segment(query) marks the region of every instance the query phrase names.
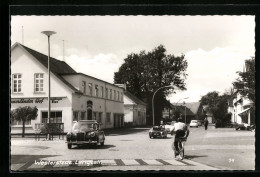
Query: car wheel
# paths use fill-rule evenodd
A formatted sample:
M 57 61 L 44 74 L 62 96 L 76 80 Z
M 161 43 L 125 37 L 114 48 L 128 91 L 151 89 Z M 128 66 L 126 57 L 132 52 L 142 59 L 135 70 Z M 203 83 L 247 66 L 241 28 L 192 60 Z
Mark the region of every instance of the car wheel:
M 102 145 L 100 146 L 104 146 L 104 142 L 99 143 Z
M 67 143 L 69 144 L 67 144 L 68 149 L 71 149 L 72 148 L 72 144 Z
M 198 126 L 197 127 L 198 129 Z
M 171 135 L 173 135 L 174 134 L 172 130 Z

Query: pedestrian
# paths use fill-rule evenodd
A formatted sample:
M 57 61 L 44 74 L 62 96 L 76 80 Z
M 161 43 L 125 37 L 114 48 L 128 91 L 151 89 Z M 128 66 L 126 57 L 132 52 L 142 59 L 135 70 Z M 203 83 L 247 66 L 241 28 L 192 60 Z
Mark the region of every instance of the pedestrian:
M 204 122 L 205 130 L 207 130 L 208 124 L 207 116 L 206 118 L 205 116 Z

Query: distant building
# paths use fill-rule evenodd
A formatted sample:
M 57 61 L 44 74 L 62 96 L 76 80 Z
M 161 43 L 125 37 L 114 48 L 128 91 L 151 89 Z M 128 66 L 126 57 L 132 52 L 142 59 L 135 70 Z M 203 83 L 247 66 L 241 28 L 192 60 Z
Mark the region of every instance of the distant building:
M 164 108 L 163 113 L 163 119 L 168 120 L 175 120 L 178 118 L 173 116 L 175 115 L 173 115 L 176 110 L 179 111 L 182 116 L 184 122 L 185 120 L 185 114 L 186 116 L 186 123 L 190 123 L 191 120 L 196 119 L 196 115 L 185 105 L 187 104 L 179 104 L 175 105 L 171 104 L 171 108 L 170 109 L 168 108 Z
M 254 112 L 252 112 L 252 105 L 254 104 L 253 101 L 249 100 L 247 97 L 243 96 L 237 92 L 235 93 L 234 93 L 229 101 L 228 112 L 231 113 L 232 113 L 231 122 L 234 122 L 240 124 L 246 123 L 250 125 L 253 124 L 254 124 L 253 116 Z
M 123 88 L 82 73 L 78 73 L 72 69 L 69 65 L 62 61 L 50 57 L 50 64 L 51 96 L 51 110 L 50 123 L 64 123 L 64 131 L 66 132 L 70 130 L 74 121 L 83 120 L 96 120 L 102 124 L 102 128 L 111 128 L 124 126 L 124 92 Z M 46 123 L 48 116 L 48 62 L 48 57 L 47 56 L 18 43 L 15 43 L 11 49 L 11 110 L 12 110 L 21 106 L 36 106 L 38 109 L 38 115 L 36 119 L 26 122 L 26 128 L 25 133 L 34 133 L 35 125 L 37 123 Z M 21 122 L 13 121 L 11 128 L 11 133 L 21 133 L 22 129 Z
M 124 94 L 124 122 L 126 126 L 131 126 L 146 125 L 146 103 L 145 103 L 136 97 L 128 91 L 125 91 Z
M 197 119 L 197 120 L 202 118 L 202 114 L 203 115 L 205 114 L 205 110 L 204 112 L 203 107 L 200 102 L 188 102 L 190 103 L 185 103 L 185 106 L 191 110 L 195 115 L 195 119 Z

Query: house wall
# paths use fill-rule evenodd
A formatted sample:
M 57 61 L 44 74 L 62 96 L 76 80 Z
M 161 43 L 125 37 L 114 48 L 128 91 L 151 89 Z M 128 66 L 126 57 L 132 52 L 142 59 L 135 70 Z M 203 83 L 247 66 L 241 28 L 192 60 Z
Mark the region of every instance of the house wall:
M 11 110 L 15 109 L 19 107 L 27 106 L 38 107 L 38 115 L 36 119 L 31 121 L 31 125 L 26 125 L 26 133 L 34 133 L 35 123 L 41 123 L 42 119 L 42 111 L 48 111 L 48 99 L 47 101 L 48 93 L 48 76 L 47 69 L 39 62 L 21 48 L 18 46 L 12 50 L 11 55 Z M 65 130 L 69 130 L 70 125 L 66 122 L 71 119 L 72 113 L 72 97 L 71 95 L 72 91 L 63 84 L 55 75 L 51 74 L 51 98 L 55 97 L 59 100 L 54 100 L 51 104 L 51 111 L 62 111 L 62 122 L 65 123 Z M 44 73 L 43 92 L 41 93 L 36 93 L 34 90 L 34 78 L 35 73 Z M 20 73 L 22 76 L 21 93 L 13 93 L 12 74 Z M 12 125 L 11 128 L 11 133 L 21 133 L 22 129 L 22 125 Z M 25 101 L 23 103 L 22 99 Z M 24 103 L 27 101 L 28 103 Z

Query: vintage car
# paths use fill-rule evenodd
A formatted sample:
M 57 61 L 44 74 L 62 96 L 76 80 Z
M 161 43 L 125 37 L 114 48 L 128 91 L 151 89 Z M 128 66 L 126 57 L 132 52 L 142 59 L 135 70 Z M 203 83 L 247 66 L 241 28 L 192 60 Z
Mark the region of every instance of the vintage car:
M 95 146 L 99 144 L 102 146 L 103 146 L 105 141 L 105 137 L 104 130 L 103 132 L 100 128 L 100 124 L 97 121 L 93 120 L 80 120 L 74 124 L 71 131 L 67 133 L 66 137 L 67 139 L 67 145 L 68 149 L 72 149 L 72 145 L 83 145 L 90 144 L 95 145 Z
M 165 124 L 165 128 L 168 134 L 169 134 L 173 135 L 174 133 L 174 123 L 175 125 L 176 121 L 171 121 L 173 122 L 168 122 Z
M 198 124 L 197 120 L 191 120 L 190 124 L 190 128 L 193 127 L 197 127 L 197 129 L 199 125 Z
M 162 138 L 166 138 L 167 136 L 167 131 L 166 131 L 164 126 L 153 126 L 149 131 L 149 137 L 152 138 L 158 137 Z

